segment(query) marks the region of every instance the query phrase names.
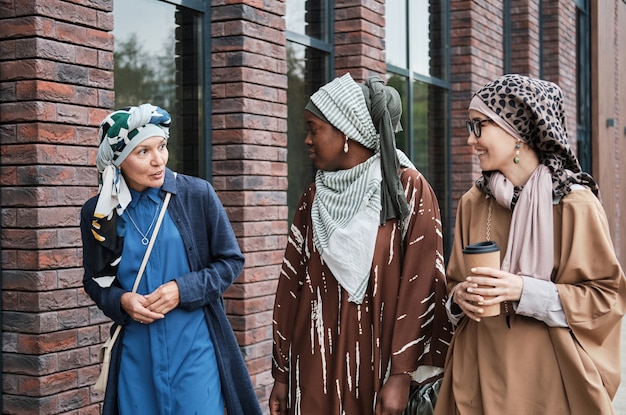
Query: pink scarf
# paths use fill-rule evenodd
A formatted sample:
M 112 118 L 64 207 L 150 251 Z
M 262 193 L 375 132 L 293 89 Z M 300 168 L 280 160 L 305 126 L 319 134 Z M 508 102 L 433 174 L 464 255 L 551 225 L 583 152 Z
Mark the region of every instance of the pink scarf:
M 541 163 L 535 170 L 524 187 L 513 211 L 508 240 L 508 245 L 502 264 L 501 269 L 514 274 L 527 276 L 550 281 L 554 263 L 554 240 L 552 184 L 550 169 Z M 502 206 L 510 209 L 514 185 L 500 172 L 494 172 L 490 177 L 488 185 L 497 202 Z

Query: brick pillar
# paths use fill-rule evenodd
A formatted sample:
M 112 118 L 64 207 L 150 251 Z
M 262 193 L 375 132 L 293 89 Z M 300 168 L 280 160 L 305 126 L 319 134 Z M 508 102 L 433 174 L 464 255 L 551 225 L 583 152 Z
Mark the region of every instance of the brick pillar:
M 213 170 L 214 186 L 228 213 L 246 258 L 245 269 L 235 284 L 226 294 L 226 308 L 246 361 L 263 410 L 268 410 L 267 401 L 273 382 L 271 371 L 273 302 L 288 230 L 287 185 L 287 115 L 286 95 L 287 83 L 285 20 L 285 1 L 266 0 L 261 8 L 256 0 L 226 2 L 214 1 L 212 9 L 212 51 L 213 141 Z
M 539 4 L 536 0 L 511 1 L 510 19 L 511 27 L 511 72 L 538 78 L 540 66 L 539 60 L 540 56 L 539 19 L 540 14 Z
M 568 138 L 571 146 L 576 149 L 576 119 L 577 88 L 576 79 L 577 73 L 576 6 L 574 2 L 559 2 L 543 1 L 543 78 L 558 84 L 563 91 L 567 121 Z
M 366 1 L 348 0 L 335 0 L 335 70 L 336 76 L 341 76 L 347 72 L 351 73 L 352 78 L 359 82 L 363 81 L 372 75 L 384 76 L 386 72 L 384 36 L 384 1 L 370 0 Z
M 78 226 L 80 206 L 97 190 L 97 172 L 94 167 L 97 126 L 113 103 L 113 54 L 111 0 L 85 2 L 32 0 L 15 2 L 3 0 L 0 9 L 0 76 L 2 92 L 0 106 L 2 215 L 3 414 L 51 414 L 64 413 L 99 414 L 101 395 L 92 391 L 90 387 L 98 376 L 97 349 L 107 334 L 108 321 L 82 290 L 81 238 Z M 71 23 L 72 16 L 80 16 L 80 23 Z
M 480 174 L 479 163 L 467 141 L 468 135 L 465 125 L 468 115 L 468 105 L 474 92 L 488 82 L 502 74 L 503 66 L 502 2 L 494 0 L 485 1 L 479 0 L 450 0 L 451 43 L 450 48 L 452 93 L 451 102 L 451 121 L 452 193 L 453 215 L 456 215 L 456 206 L 461 195 L 471 187 L 474 181 Z

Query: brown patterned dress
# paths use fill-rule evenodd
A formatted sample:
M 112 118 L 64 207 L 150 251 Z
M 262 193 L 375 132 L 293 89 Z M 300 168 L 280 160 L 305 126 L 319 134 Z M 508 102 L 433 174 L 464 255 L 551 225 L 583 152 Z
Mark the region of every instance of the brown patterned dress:
M 275 381 L 290 384 L 290 413 L 323 415 L 334 414 L 362 415 L 373 414 L 377 395 L 388 375 L 412 372 L 422 365 L 443 367 L 451 332 L 444 305 L 446 299 L 441 224 L 438 204 L 432 189 L 420 173 L 412 169 L 403 169 L 402 181 L 411 211 L 406 235 L 403 240 L 396 220 L 390 220 L 378 229 L 376 245 L 367 293 L 361 305 L 348 301 L 348 296 L 323 262 L 313 243 L 311 209 L 315 191 L 314 184 L 302 195 L 290 232 L 278 285 L 274 310 L 273 327 L 274 348 L 273 374 Z

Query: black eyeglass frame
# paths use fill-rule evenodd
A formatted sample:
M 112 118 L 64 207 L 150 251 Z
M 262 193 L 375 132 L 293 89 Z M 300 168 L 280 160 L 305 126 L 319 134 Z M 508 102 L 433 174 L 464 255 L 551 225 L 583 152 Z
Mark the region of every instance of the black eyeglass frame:
M 466 127 L 468 134 L 474 134 L 474 136 L 478 139 L 481 135 L 481 131 L 483 123 L 489 122 L 493 122 L 494 121 L 490 118 L 486 118 L 488 119 L 476 119 L 466 120 Z

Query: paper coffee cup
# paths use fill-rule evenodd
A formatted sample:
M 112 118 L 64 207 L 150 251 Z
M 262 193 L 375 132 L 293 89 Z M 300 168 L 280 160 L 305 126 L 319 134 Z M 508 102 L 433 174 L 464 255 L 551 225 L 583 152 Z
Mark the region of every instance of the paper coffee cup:
M 466 266 L 467 275 L 472 274 L 471 269 L 477 267 L 488 267 L 498 269 L 500 269 L 500 248 L 494 241 L 483 241 L 468 245 L 463 249 L 463 253 Z M 487 317 L 492 316 L 496 316 L 500 314 L 500 304 L 496 304 L 489 306 L 481 306 L 485 310 L 481 315 Z M 492 297 L 484 296 L 485 300 L 486 300 Z

